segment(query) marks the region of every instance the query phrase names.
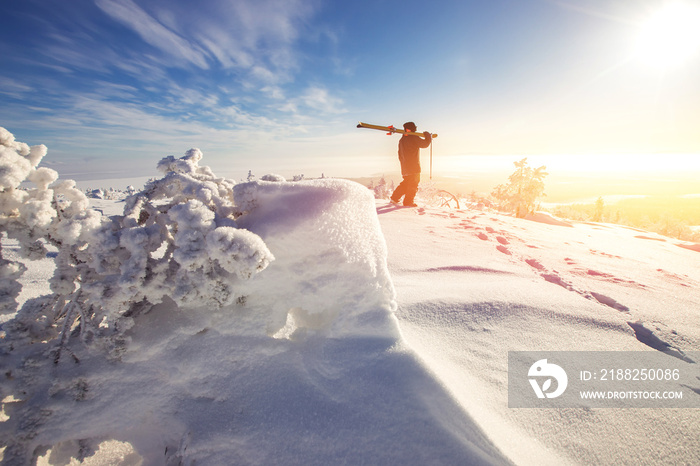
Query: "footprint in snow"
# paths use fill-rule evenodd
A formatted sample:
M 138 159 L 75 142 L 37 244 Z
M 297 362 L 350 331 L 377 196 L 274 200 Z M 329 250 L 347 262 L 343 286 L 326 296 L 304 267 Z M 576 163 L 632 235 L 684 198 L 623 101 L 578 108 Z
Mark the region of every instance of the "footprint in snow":
M 536 269 L 541 271 L 545 269 L 545 268 L 538 260 L 534 259 L 526 259 L 525 262 L 532 267 Z
M 629 313 L 630 309 L 612 298 L 602 294 L 594 292 L 589 293 L 600 303 L 617 310 L 623 312 Z
M 597 279 L 609 282 L 637 288 L 647 288 L 647 286 L 643 284 L 637 282 L 633 280 L 629 280 L 617 277 L 611 274 L 605 273 L 590 269 L 577 269 L 573 271 L 576 273 L 583 274 Z
M 562 277 L 555 273 L 544 273 L 540 275 L 548 282 L 555 284 L 560 286 L 570 291 L 575 291 L 571 285 L 565 281 Z
M 632 322 L 631 321 L 626 323 L 634 330 L 637 340 L 646 345 L 652 348 L 689 363 L 696 363 L 691 359 L 682 351 L 674 347 L 670 344 L 662 340 L 651 330 L 645 327 L 644 323 L 640 321 Z
M 512 255 L 511 251 L 509 249 L 502 245 L 498 245 L 496 249 L 502 253 L 509 255 Z
M 639 235 L 637 236 L 635 236 L 635 238 L 649 240 L 657 241 L 662 242 L 666 242 L 666 239 L 660 238 L 651 237 L 647 236 Z
M 692 287 L 686 282 L 692 280 L 687 276 L 683 276 L 670 272 L 666 271 L 663 269 L 657 269 L 656 271 L 662 274 L 667 278 L 675 282 L 681 286 L 688 287 Z
M 593 250 L 595 249 L 590 249 L 589 251 L 594 254 L 609 258 L 622 259 L 622 257 L 620 256 L 607 253 L 601 251 Z

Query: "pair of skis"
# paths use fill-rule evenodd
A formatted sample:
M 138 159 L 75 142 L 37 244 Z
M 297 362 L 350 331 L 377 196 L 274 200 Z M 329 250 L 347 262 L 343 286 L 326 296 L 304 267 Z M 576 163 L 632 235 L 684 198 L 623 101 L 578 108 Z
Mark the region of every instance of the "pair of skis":
M 424 136 L 423 133 L 407 131 L 397 128 L 392 125 L 388 126 L 373 125 L 367 123 L 359 122 L 356 128 L 365 128 L 386 131 L 388 136 L 397 133 L 407 135 L 422 137 Z M 430 149 L 430 178 L 432 181 L 432 142 L 431 140 Z M 439 135 L 431 133 L 432 138 L 435 138 Z
M 392 125 L 388 126 L 382 126 L 359 122 L 356 128 L 365 128 L 386 131 L 388 136 L 395 133 L 413 135 L 422 137 L 424 133 L 415 132 L 411 132 L 396 128 Z M 431 134 L 433 139 L 439 136 L 436 134 Z

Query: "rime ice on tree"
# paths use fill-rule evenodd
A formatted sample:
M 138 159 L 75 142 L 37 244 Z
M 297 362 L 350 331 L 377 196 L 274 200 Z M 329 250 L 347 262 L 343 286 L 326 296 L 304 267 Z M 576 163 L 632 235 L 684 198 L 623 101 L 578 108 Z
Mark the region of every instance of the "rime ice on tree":
M 523 218 L 529 214 L 534 213 L 536 208 L 538 199 L 544 195 L 544 178 L 547 174 L 545 165 L 534 169 L 528 165 L 526 157 L 521 160 L 514 163 L 516 170 L 510 175 L 508 183 L 502 184 L 496 187 L 492 194 L 499 202 L 499 209 L 515 213 L 516 217 Z
M 191 149 L 181 158 L 165 157 L 157 164 L 164 178 L 149 182 L 143 190 L 127 198 L 123 215 L 109 218 L 90 208 L 88 199 L 71 180 L 57 182 L 58 175 L 54 170 L 36 167 L 47 151 L 45 146 L 30 147 L 16 141 L 6 129 L 0 127 L 0 225 L 9 237 L 19 241 L 22 253 L 29 259 L 46 257 L 46 242 L 58 248 L 55 274 L 51 281 L 52 295 L 29 301 L 10 324 L 14 338 L 24 337 L 32 341 L 50 341 L 60 335 L 60 348 L 76 324 L 84 341 L 93 341 L 98 337 L 114 337 L 133 324 L 131 317 L 168 298 L 184 308 L 193 303 L 204 304 L 217 308 L 230 304 L 241 298 L 236 289 L 238 283 L 265 269 L 274 258 L 260 237 L 236 226 L 232 193 L 233 183 L 214 175 L 208 166 L 198 166 L 203 154 L 199 149 Z M 0 257 L 0 303 L 5 314 L 16 310 L 15 299 L 21 288 L 17 280 L 25 269 L 22 264 L 5 260 Z M 27 190 L 18 189 L 24 180 L 33 182 L 37 187 Z

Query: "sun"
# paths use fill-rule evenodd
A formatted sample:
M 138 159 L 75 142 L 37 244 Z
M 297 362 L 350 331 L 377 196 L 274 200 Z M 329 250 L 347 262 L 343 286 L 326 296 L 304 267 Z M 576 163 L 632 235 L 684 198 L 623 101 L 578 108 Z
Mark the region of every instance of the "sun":
M 663 69 L 673 68 L 687 63 L 696 58 L 700 58 L 700 6 L 677 2 L 667 4 L 650 16 L 642 23 L 636 40 L 635 55 L 640 61 L 652 67 Z

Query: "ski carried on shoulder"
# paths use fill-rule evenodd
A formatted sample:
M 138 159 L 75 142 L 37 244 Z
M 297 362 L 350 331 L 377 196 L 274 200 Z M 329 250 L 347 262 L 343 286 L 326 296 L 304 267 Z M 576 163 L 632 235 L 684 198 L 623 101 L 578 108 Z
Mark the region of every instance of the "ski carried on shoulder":
M 359 122 L 356 128 L 363 128 L 379 130 L 384 131 L 389 135 L 396 133 L 412 135 L 423 137 L 423 132 L 412 132 L 397 128 L 392 125 L 388 126 L 382 126 Z M 435 138 L 439 135 L 431 133 L 432 138 Z

